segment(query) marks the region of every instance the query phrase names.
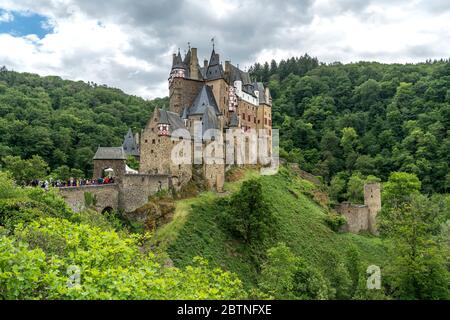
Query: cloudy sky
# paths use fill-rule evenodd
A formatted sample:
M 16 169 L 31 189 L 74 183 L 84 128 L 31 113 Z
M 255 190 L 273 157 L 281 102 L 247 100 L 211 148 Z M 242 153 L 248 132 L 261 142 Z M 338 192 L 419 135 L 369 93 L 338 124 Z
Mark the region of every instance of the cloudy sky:
M 143 1 L 123 0 L 0 0 L 0 65 L 5 65 L 10 69 L 49 75 L 58 75 L 67 79 L 90 81 L 119 88 L 128 93 L 150 98 L 168 95 L 167 79 L 171 61 L 171 54 L 179 48 L 184 52 L 188 42 L 199 49 L 199 59 L 209 58 L 211 47 L 211 38 L 215 36 L 217 48 L 222 60 L 229 60 L 243 68 L 257 61 L 261 62 L 301 55 L 306 52 L 324 62 L 348 62 L 364 60 L 387 62 L 417 62 L 429 59 L 450 57 L 450 0 L 228 0 L 147 0 Z

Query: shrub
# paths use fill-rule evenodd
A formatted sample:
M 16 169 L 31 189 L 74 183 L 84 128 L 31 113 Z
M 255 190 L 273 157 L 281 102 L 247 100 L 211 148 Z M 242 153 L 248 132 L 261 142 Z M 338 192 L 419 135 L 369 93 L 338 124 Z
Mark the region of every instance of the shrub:
M 341 215 L 336 213 L 331 212 L 326 216 L 325 220 L 326 224 L 334 231 L 336 232 L 340 231 L 342 227 L 346 224 L 346 220 L 344 216 Z
M 113 231 L 108 231 L 82 224 L 78 224 L 59 218 L 44 218 L 26 225 L 20 223 L 12 236 L 0 238 L 0 299 L 211 299 L 237 299 L 247 297 L 241 282 L 234 274 L 216 268 L 212 269 L 204 259 L 196 258 L 191 266 L 181 269 L 170 267 L 163 267 L 152 253 L 145 254 L 141 252 L 139 245 L 140 237 L 121 236 Z M 79 272 L 79 282 L 72 281 L 70 269 L 74 266 Z

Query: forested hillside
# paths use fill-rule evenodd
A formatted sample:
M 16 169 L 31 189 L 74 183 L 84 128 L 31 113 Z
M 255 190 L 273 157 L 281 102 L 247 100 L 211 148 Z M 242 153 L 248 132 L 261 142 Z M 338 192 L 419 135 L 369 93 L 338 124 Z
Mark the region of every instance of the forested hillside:
M 91 83 L 78 82 L 63 80 L 58 77 L 42 77 L 33 74 L 12 72 L 3 68 L 0 72 L 0 158 L 10 155 L 19 156 L 26 160 L 34 155 L 40 156 L 49 164 L 51 169 L 55 169 L 63 165 L 83 170 L 85 174 L 89 176 L 92 169 L 92 158 L 98 146 L 118 146 L 122 144 L 124 136 L 130 126 L 134 131 L 142 129 L 155 106 L 163 106 L 167 104 L 167 99 L 159 99 L 148 101 L 138 97 L 128 95 L 119 90 Z
M 223 194 L 198 190 L 173 195 L 158 193 L 152 201 L 168 200 L 176 211 L 171 222 L 155 230 L 155 224 L 134 223 L 119 212 L 100 214 L 90 209 L 92 200 L 85 194 L 86 211 L 76 213 L 70 210 L 55 190 L 18 186 L 33 178 L 47 178 L 49 174 L 90 175 L 93 154 L 98 145 L 109 146 L 120 145 L 128 128 L 142 129 L 155 106 L 167 106 L 167 98 L 150 101 L 127 95 L 119 90 L 93 84 L 0 70 L 0 299 L 205 299 L 262 298 L 291 299 L 448 299 L 450 234 L 450 198 L 445 194 L 449 188 L 450 63 L 445 61 L 412 65 L 388 65 L 369 63 L 321 65 L 315 58 L 305 57 L 253 67 L 253 76 L 269 84 L 274 99 L 273 122 L 280 130 L 281 156 L 306 170 L 322 177 L 326 184 L 313 184 L 300 178 L 292 165 L 282 166 L 275 176 L 260 176 L 256 170 L 235 168 L 228 172 L 228 181 Z M 346 219 L 333 212 L 329 202 L 319 200 L 329 191 L 333 201 L 362 201 L 362 187 L 367 180 L 383 182 L 382 209 L 378 216 L 379 237 L 365 234 L 358 235 L 339 232 Z M 383 269 L 380 290 L 367 290 L 367 267 L 373 264 Z M 77 283 L 77 272 L 81 272 L 81 283 Z
M 299 163 L 303 169 L 324 178 L 331 186 L 330 192 L 335 201 L 347 199 L 355 201 L 354 185 L 360 186 L 369 174 L 386 181 L 392 171 L 402 171 L 416 174 L 422 182 L 422 192 L 448 192 L 450 185 L 450 140 L 448 134 L 450 119 L 450 63 L 446 61 L 402 65 L 361 62 L 352 64 L 320 64 L 317 59 L 305 56 L 275 63 L 257 64 L 250 69 L 254 77 L 269 84 L 274 101 L 273 114 L 274 126 L 280 129 L 281 155 L 290 161 Z M 98 145 L 107 146 L 120 145 L 128 128 L 141 130 L 155 106 L 167 106 L 167 98 L 148 101 L 125 94 L 120 90 L 94 84 L 63 80 L 57 77 L 40 77 L 36 75 L 7 71 L 4 67 L 0 73 L 0 159 L 12 154 L 27 159 L 35 155 L 41 156 L 53 170 L 64 165 L 81 170 L 89 177 L 92 167 L 92 157 Z
M 282 147 L 282 156 L 300 164 L 303 169 L 323 177 L 326 182 L 331 182 L 333 196 L 337 200 L 353 197 L 346 186 L 363 179 L 368 175 L 374 175 L 385 181 L 392 171 L 402 171 L 416 174 L 422 182 L 422 192 L 448 192 L 450 185 L 449 165 L 450 161 L 450 61 L 439 61 L 416 64 L 385 64 L 365 62 L 346 64 L 336 63 L 328 65 L 319 63 L 317 59 L 305 55 L 299 58 L 292 58 L 285 61 L 254 65 L 251 70 L 254 78 L 268 83 L 274 100 L 273 115 L 274 126 L 280 129 L 280 143 Z

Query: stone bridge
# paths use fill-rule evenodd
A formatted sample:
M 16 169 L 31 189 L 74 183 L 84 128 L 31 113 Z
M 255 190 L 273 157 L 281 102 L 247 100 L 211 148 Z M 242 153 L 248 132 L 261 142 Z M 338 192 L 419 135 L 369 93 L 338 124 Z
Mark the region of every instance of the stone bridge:
M 85 194 L 88 193 L 92 194 L 96 200 L 94 206 L 96 210 L 102 212 L 107 211 L 112 209 L 115 210 L 119 209 L 119 186 L 116 184 L 107 184 L 103 185 L 98 185 L 75 187 L 68 187 L 60 188 L 60 192 L 61 196 L 65 199 L 66 202 L 76 213 L 85 209 Z
M 144 205 L 148 202 L 149 197 L 161 190 L 169 189 L 169 175 L 128 174 L 119 177 L 121 178 L 114 184 L 97 185 L 74 187 L 68 187 L 60 188 L 60 193 L 67 203 L 74 211 L 78 212 L 85 209 L 85 197 L 86 193 L 90 193 L 96 199 L 94 207 L 97 211 L 102 212 L 109 210 L 115 210 L 119 209 L 127 212 L 131 212 Z

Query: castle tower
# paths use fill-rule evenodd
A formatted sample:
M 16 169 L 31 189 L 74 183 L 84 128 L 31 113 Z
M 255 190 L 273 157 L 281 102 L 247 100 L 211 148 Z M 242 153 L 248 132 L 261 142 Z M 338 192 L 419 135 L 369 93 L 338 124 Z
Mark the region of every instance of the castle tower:
M 373 234 L 377 234 L 376 223 L 376 217 L 378 213 L 381 209 L 381 190 L 380 183 L 369 183 L 364 186 L 364 204 L 368 206 L 369 211 L 368 220 L 369 231 Z
M 180 112 L 182 107 L 183 90 L 183 79 L 185 79 L 188 71 L 186 65 L 183 63 L 180 52 L 179 50 L 178 53 L 173 55 L 173 62 L 171 72 L 169 78 L 169 91 L 170 103 L 169 110 L 178 113 Z

